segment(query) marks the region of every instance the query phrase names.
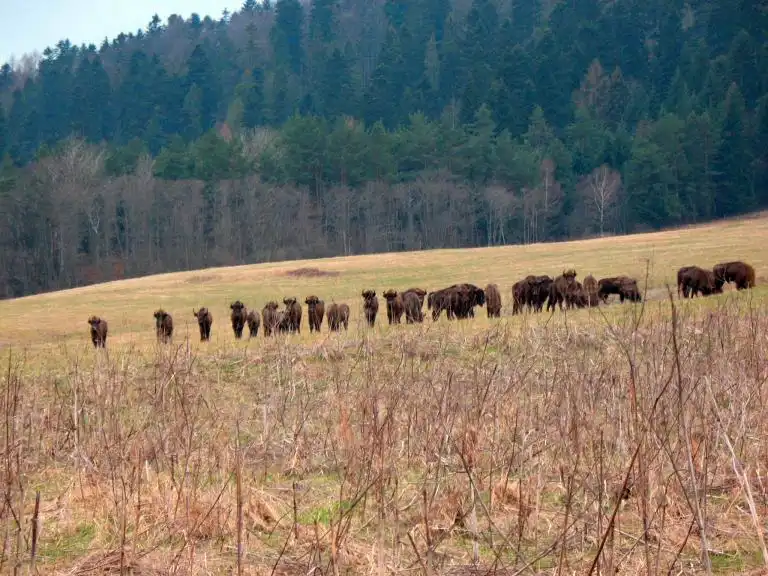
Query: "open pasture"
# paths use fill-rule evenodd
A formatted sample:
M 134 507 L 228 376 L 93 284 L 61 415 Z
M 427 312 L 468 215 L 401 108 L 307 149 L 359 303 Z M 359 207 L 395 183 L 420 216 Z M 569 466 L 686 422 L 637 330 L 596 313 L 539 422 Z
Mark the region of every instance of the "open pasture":
M 760 571 L 768 562 L 763 530 L 768 514 L 768 390 L 768 249 L 768 217 L 760 217 L 659 233 L 553 244 L 363 256 L 203 270 L 155 276 L 0 302 L 4 502 L 1 515 L 4 538 L 0 572 L 14 565 L 49 574 L 359 574 L 581 574 L 732 573 Z M 645 303 L 511 317 L 511 285 L 528 274 L 558 274 L 575 267 L 579 278 L 629 274 L 647 289 Z M 488 320 L 482 307 L 471 320 L 388 326 L 382 293 L 388 288 L 433 290 L 459 282 L 499 284 L 503 300 L 502 318 Z M 351 306 L 348 332 L 310 334 L 304 305 L 301 334 L 234 340 L 228 306 L 237 299 L 260 311 L 267 301 L 312 295 Z M 669 301 L 665 285 L 675 292 L 675 271 L 688 263 L 709 268 L 723 260 L 745 260 L 757 269 L 757 289 L 686 301 Z M 162 346 L 155 339 L 153 311 L 162 307 L 174 316 L 174 341 Z M 381 303 L 375 329 L 363 326 L 361 290 L 375 288 Z M 86 320 L 94 313 L 110 322 L 106 350 L 92 348 Z M 193 310 L 205 305 L 214 316 L 210 342 L 201 342 Z

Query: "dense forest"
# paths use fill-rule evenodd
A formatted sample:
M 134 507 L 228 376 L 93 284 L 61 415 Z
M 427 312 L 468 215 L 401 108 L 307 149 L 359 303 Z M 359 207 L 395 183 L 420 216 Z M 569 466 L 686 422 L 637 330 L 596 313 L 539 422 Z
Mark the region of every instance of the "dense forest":
M 293 0 L 246 0 L 240 11 L 215 18 L 152 18 L 146 29 L 87 47 L 62 41 L 36 59 L 25 58 L 0 70 L 0 296 L 8 297 L 157 272 L 283 259 L 384 251 L 521 243 L 647 230 L 741 214 L 768 206 L 768 9 L 763 1 L 737 0 L 315 0 L 309 4 Z

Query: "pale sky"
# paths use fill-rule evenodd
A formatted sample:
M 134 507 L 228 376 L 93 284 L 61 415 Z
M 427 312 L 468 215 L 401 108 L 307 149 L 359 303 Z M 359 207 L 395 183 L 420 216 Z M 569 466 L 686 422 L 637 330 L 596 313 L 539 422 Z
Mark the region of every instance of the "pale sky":
M 98 48 L 105 36 L 111 40 L 121 32 L 128 33 L 145 28 L 156 12 L 164 23 L 171 14 L 178 14 L 186 19 L 193 13 L 218 19 L 225 8 L 232 12 L 242 7 L 242 0 L 0 0 L 0 65 L 8 62 L 12 55 L 19 59 L 22 55 L 36 50 L 42 52 L 47 46 L 53 46 L 60 40 L 67 38 L 75 45 L 94 43 Z

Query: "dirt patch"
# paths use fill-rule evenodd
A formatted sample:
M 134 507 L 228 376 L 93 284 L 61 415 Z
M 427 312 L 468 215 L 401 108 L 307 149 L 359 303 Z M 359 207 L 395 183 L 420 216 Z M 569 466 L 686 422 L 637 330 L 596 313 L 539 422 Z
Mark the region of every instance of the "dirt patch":
M 199 284 L 212 282 L 218 280 L 218 275 L 209 274 L 207 275 L 196 275 L 189 278 L 186 281 L 187 284 Z
M 300 268 L 292 270 L 285 272 L 285 275 L 293 277 L 332 277 L 341 275 L 336 271 L 326 271 L 315 268 Z

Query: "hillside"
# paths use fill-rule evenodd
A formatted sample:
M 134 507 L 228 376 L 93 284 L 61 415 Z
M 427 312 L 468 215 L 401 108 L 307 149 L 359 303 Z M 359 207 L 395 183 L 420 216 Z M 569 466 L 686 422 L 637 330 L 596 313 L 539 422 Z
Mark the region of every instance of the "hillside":
M 0 560 L 31 572 L 65 575 L 136 573 L 147 574 L 440 574 L 587 573 L 593 564 L 603 573 L 760 573 L 768 563 L 762 544 L 768 502 L 760 469 L 768 443 L 768 403 L 761 401 L 768 372 L 768 215 L 655 233 L 550 244 L 381 254 L 197 270 L 112 282 L 0 302 L 0 406 L 5 486 L 3 528 L 9 536 Z M 499 283 L 505 306 L 502 319 L 487 319 L 482 308 L 472 320 L 388 326 L 383 306 L 373 330 L 360 325 L 360 293 L 363 288 L 439 287 L 463 281 Z M 581 275 L 632 274 L 648 285 L 645 302 L 550 314 L 509 316 L 510 284 L 530 272 L 556 274 L 569 266 Z M 288 294 L 303 298 L 311 293 L 352 306 L 349 332 L 309 334 L 305 310 L 302 334 L 235 341 L 228 319 L 229 303 L 238 298 L 253 308 Z M 737 258 L 753 263 L 759 275 L 756 289 L 687 301 L 667 298 L 666 287 L 682 264 L 708 265 Z M 152 312 L 161 305 L 174 315 L 176 330 L 171 344 L 156 343 Z M 106 350 L 92 348 L 85 319 L 93 313 L 109 320 Z M 200 342 L 191 309 L 207 304 L 215 317 L 211 342 Z
M 247 0 L 240 11 L 220 17 L 152 18 L 145 30 L 105 41 L 102 46 L 76 47 L 65 40 L 47 50 L 38 65 L 4 66 L 0 72 L 0 241 L 0 297 L 10 297 L 156 273 L 290 259 L 409 250 L 519 244 L 658 229 L 742 214 L 768 206 L 768 15 L 759 2 L 641 0 L 607 1 L 380 0 L 257 1 Z

